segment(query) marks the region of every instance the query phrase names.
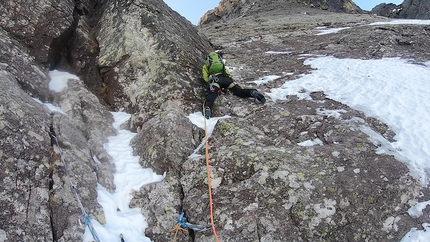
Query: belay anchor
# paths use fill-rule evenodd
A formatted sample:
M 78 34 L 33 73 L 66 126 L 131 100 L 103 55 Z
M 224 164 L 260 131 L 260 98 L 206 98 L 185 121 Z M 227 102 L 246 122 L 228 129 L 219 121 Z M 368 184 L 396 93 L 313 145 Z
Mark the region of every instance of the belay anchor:
M 176 239 L 176 235 L 180 229 L 181 230 L 187 232 L 189 231 L 187 230 L 192 230 L 196 232 L 203 232 L 211 228 L 211 226 L 210 225 L 206 226 L 198 225 L 187 222 L 184 212 L 182 212 L 180 216 L 177 220 L 177 221 L 176 225 L 170 230 L 176 232 L 175 237 Z

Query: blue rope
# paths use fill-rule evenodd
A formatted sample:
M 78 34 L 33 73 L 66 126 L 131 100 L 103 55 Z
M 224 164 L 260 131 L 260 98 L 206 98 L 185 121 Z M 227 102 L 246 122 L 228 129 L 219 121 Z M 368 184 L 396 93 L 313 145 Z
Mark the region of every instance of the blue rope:
M 51 137 L 55 139 L 56 144 L 59 149 L 60 158 L 64 166 L 65 170 L 70 182 L 70 184 L 74 194 L 82 213 L 82 219 L 85 224 L 89 229 L 93 237 L 96 242 L 100 242 L 100 239 L 99 239 L 95 230 L 91 222 L 91 220 L 82 204 L 76 188 L 72 183 L 71 177 L 68 170 L 67 165 L 64 159 L 63 158 L 63 153 L 58 141 L 58 140 L 52 127 L 51 128 L 50 133 Z
M 88 226 L 89 229 L 93 237 L 96 242 L 100 242 L 100 239 L 99 239 L 95 230 L 93 226 L 92 225 L 91 220 L 88 215 L 88 213 L 87 215 L 86 213 L 82 215 L 83 219 L 84 222 L 86 226 Z
M 184 212 L 182 212 L 180 216 L 177 220 L 177 224 L 178 224 L 183 228 L 188 229 L 188 225 L 186 223 L 186 218 L 184 214 Z

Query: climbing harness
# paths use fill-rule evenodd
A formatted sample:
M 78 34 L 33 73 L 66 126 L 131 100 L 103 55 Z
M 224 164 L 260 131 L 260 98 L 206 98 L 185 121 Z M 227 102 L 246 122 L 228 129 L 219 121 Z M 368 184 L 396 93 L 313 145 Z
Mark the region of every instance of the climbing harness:
M 51 138 L 51 143 L 53 143 L 54 142 L 57 146 L 59 150 L 59 155 L 65 169 L 66 174 L 70 182 L 71 187 L 77 201 L 82 213 L 82 220 L 86 226 L 87 226 L 93 237 L 96 242 L 100 242 L 100 239 L 99 239 L 95 230 L 91 222 L 91 220 L 85 209 L 82 204 L 76 188 L 72 183 L 71 177 L 67 167 L 67 165 L 63 157 L 63 152 L 59 143 L 55 132 L 53 126 L 50 126 L 50 130 L 49 134 Z

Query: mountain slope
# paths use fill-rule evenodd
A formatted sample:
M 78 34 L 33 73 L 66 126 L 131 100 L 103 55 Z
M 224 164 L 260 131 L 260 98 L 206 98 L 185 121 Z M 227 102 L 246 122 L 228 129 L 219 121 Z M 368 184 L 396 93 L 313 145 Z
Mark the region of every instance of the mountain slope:
M 132 118 L 121 127 L 137 133 L 130 144 L 141 165 L 166 176 L 162 182 L 145 186 L 131 194 L 130 207 L 141 211 L 149 225 L 144 234 L 153 241 L 169 241 L 175 236 L 170 230 L 184 209 L 190 223 L 206 225 L 210 222 L 205 161 L 188 158 L 204 139 L 204 132 L 190 122 L 189 115 L 201 111 L 205 89 L 200 72 L 207 52 L 214 49 L 222 50 L 236 81 L 243 87 L 254 87 L 265 93 L 314 70 L 304 62 L 308 57 L 333 56 L 338 58 L 379 59 L 385 57 L 404 58 L 421 63 L 429 60 L 429 25 L 369 25 L 387 19 L 371 15 L 345 13 L 351 1 L 330 1 L 340 12 L 324 10 L 323 1 L 269 1 L 239 2 L 225 9 L 222 21 L 211 21 L 196 28 L 160 0 L 105 1 L 65 1 L 60 3 L 53 1 L 8 2 L 2 5 L 0 74 L 1 80 L 0 120 L 3 169 L 0 174 L 2 179 L 1 218 L 0 238 L 17 242 L 25 238 L 33 241 L 81 241 L 86 226 L 78 221 L 81 212 L 69 185 L 77 186 L 83 205 L 92 219 L 104 224 L 107 218 L 97 200 L 97 184 L 103 185 L 109 192 L 114 192 L 113 172 L 117 169 L 104 147 L 107 137 L 114 135 L 112 111 L 127 111 Z M 410 228 L 421 226 L 421 221 L 408 216 L 407 211 L 414 200 L 429 200 L 428 188 L 409 174 L 408 168 L 391 155 L 376 154 L 377 145 L 357 125 L 367 126 L 390 142 L 394 141 L 395 133 L 384 123 L 327 97 L 324 92 L 313 92 L 310 99 L 301 100 L 293 94 L 275 102 L 270 100 L 264 105 L 227 94 L 215 102 L 214 116 L 231 116 L 219 121 L 209 143 L 214 189 L 215 225 L 223 241 L 352 241 L 360 238 L 377 241 L 400 240 Z M 50 68 L 72 72 L 62 90 L 53 90 L 50 86 Z M 183 241 L 214 241 L 213 233 L 209 230 L 202 233 L 180 233 L 177 239 Z M 71 175 L 67 176 L 57 147 L 53 145 L 50 127 L 55 130 Z M 343 110 L 340 120 L 317 110 Z M 271 82 L 257 87 L 255 81 L 268 76 L 278 76 Z M 297 143 L 319 139 L 323 146 L 301 146 Z M 51 112 L 42 102 L 52 104 L 63 112 Z M 320 35 L 322 30 L 332 33 Z
M 288 14 L 289 10 L 293 10 L 297 8 L 316 9 L 328 10 L 332 12 L 355 13 L 364 13 L 353 1 L 347 0 L 296 0 L 273 0 L 265 1 L 259 0 L 255 1 L 247 0 L 243 1 L 235 0 L 222 0 L 216 8 L 207 12 L 199 21 L 199 25 L 207 24 L 221 19 L 224 20 L 228 20 L 240 17 L 249 16 L 254 16 L 260 13 L 267 13 L 276 10 L 282 11 L 286 14 Z

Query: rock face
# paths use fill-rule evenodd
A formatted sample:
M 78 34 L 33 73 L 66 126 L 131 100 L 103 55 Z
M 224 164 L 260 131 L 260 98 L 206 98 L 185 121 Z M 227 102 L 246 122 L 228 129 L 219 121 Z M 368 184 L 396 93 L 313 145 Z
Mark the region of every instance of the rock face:
M 91 216 L 103 223 L 103 212 L 97 202 L 96 186 L 98 182 L 109 190 L 113 190 L 112 174 L 115 168 L 103 147 L 107 137 L 114 134 L 110 110 L 126 110 L 132 112 L 135 116 L 133 129 L 142 128 L 143 123 L 157 122 L 161 118 L 174 115 L 189 131 L 191 125 L 185 117 L 184 107 L 188 114 L 193 107 L 190 103 L 194 97 L 196 105 L 200 106 L 201 87 L 198 81 L 201 62 L 209 45 L 190 23 L 167 7 L 162 1 L 87 1 L 8 1 L 0 6 L 1 21 L 0 38 L 1 62 L 0 66 L 1 78 L 0 118 L 1 136 L 2 184 L 0 241 L 81 241 L 85 227 L 78 222 L 81 212 L 70 185 L 76 186 L 83 206 Z M 69 80 L 68 87 L 58 91 L 51 91 L 48 87 L 49 80 L 48 71 L 52 68 L 71 72 L 81 77 Z M 62 152 L 62 156 L 49 135 L 50 127 L 55 129 Z M 50 111 L 42 102 L 48 102 L 62 109 L 64 113 Z M 61 159 L 66 162 L 70 172 L 68 175 Z M 184 129 L 179 125 L 174 127 L 172 122 L 171 129 Z M 155 138 L 164 136 L 160 133 Z
M 430 2 L 425 0 L 405 0 L 402 4 L 398 5 L 392 4 L 380 4 L 376 6 L 372 9 L 371 13 L 376 14 L 382 16 L 393 18 L 410 19 L 430 19 Z
M 80 210 L 70 188 L 70 179 L 77 179 L 81 192 L 82 201 L 88 210 L 97 214 L 97 208 L 95 187 L 97 178 L 93 172 L 95 168 L 90 150 L 98 151 L 97 155 L 103 160 L 103 152 L 102 143 L 107 134 L 112 132 L 109 121 L 109 114 L 83 83 L 78 83 L 60 93 L 50 93 L 48 86 L 48 70 L 53 43 L 65 33 L 69 32 L 74 23 L 73 12 L 75 8 L 71 1 L 62 1 L 61 3 L 45 1 L 8 1 L 1 4 L 1 63 L 0 67 L 1 77 L 1 119 L 0 123 L 1 133 L 1 150 L 0 157 L 2 161 L 1 184 L 2 195 L 0 201 L 2 226 L 0 232 L 2 241 L 56 241 L 60 239 L 75 241 L 82 238 L 83 228 L 76 223 L 76 218 L 80 216 Z M 65 170 L 52 146 L 52 141 L 49 134 L 51 125 L 61 137 L 60 142 L 64 149 L 63 157 L 73 168 L 69 180 L 65 173 Z M 40 101 L 52 101 L 58 106 L 65 105 L 70 108 L 63 107 L 68 111 L 67 117 L 58 113 L 51 113 Z
M 389 3 L 391 4 L 382 3 L 372 8 L 371 13 L 374 14 L 381 16 L 388 17 L 394 17 L 393 13 L 397 13 L 400 9 L 400 7 L 395 4 Z
M 223 21 L 209 21 L 214 15 L 206 14 L 207 21 L 198 28 L 169 8 L 161 0 L 99 1 L 9 1 L 1 5 L 0 54 L 0 156 L 3 168 L 0 172 L 1 186 L 0 241 L 82 241 L 84 226 L 77 221 L 82 213 L 70 185 L 77 187 L 83 206 L 91 217 L 103 224 L 103 210 L 97 202 L 96 187 L 99 183 L 111 191 L 115 189 L 112 177 L 115 168 L 103 147 L 107 137 L 114 134 L 111 111 L 127 111 L 133 115 L 126 128 L 138 133 L 131 144 L 142 165 L 167 176 L 162 182 L 146 186 L 134 192 L 130 206 L 140 208 L 148 223 L 145 234 L 154 241 L 170 241 L 175 235 L 170 231 L 183 209 L 191 223 L 209 224 L 209 204 L 205 161 L 187 158 L 204 138 L 204 132 L 190 123 L 187 116 L 201 109 L 204 93 L 200 70 L 206 53 L 214 48 L 222 50 L 230 65 L 243 67 L 234 71 L 234 78 L 243 85 L 268 73 L 280 75 L 279 80 L 258 89 L 264 92 L 310 71 L 309 67 L 303 64 L 303 54 L 330 55 L 341 58 L 377 59 L 383 57 L 398 57 L 421 61 L 429 61 L 429 26 L 373 26 L 368 24 L 385 18 L 363 14 L 349 14 L 345 12 L 361 12 L 349 1 L 287 1 L 221 1 L 219 8 Z M 217 232 L 222 241 L 399 241 L 411 227 L 420 227 L 423 221 L 409 217 L 406 211 L 414 200 L 429 200 L 429 190 L 409 175 L 405 165 L 391 156 L 375 154 L 376 145 L 356 126 L 366 125 L 390 141 L 396 135 L 383 123 L 326 97 L 324 93 L 312 93 L 312 100 L 300 100 L 290 96 L 286 102 L 267 102 L 265 106 L 229 95 L 221 96 L 215 105 L 214 116 L 231 115 L 230 119 L 220 120 L 210 142 L 211 172 L 216 185 L 213 190 Z M 54 91 L 49 88 L 49 69 L 70 71 L 80 78 L 71 76 L 66 88 Z M 178 241 L 214 241 L 213 233 L 209 230 L 203 233 L 179 233 Z M 315 35 L 315 27 L 351 27 L 340 32 L 328 35 Z M 320 109 L 342 109 L 346 111 L 341 118 L 334 118 L 316 111 Z M 302 147 L 296 143 L 315 138 L 322 139 L 324 146 Z M 266 55 L 268 50 L 288 50 L 288 55 Z M 50 111 L 42 102 L 49 102 L 64 112 Z M 50 136 L 50 126 L 56 133 L 61 150 Z M 294 75 L 283 74 L 287 67 Z M 62 160 L 67 161 L 68 173 Z
M 265 0 L 267 1 L 259 0 L 222 0 L 216 8 L 206 13 L 199 21 L 199 25 L 210 23 L 216 21 L 234 19 L 234 18 L 253 15 L 254 13 L 262 10 L 269 11 L 276 9 L 276 8 L 286 10 L 290 8 L 305 7 L 310 8 L 314 8 L 332 11 L 333 12 L 360 13 L 364 12 L 352 1 L 348 0 L 275 0 Z

